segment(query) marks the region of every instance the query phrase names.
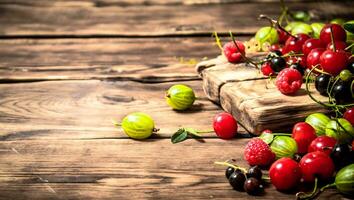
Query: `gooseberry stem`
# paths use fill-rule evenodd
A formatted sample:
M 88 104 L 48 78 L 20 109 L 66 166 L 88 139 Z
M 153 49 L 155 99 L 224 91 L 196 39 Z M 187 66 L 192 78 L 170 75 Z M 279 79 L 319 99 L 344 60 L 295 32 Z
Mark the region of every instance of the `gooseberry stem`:
M 213 130 L 202 130 L 204 131 L 197 130 L 199 131 L 195 131 L 200 134 L 208 133 L 212 133 L 215 131 Z
M 244 172 L 245 173 L 247 173 L 247 170 L 244 168 L 240 167 L 236 165 L 230 164 L 232 163 L 224 162 L 214 162 L 214 164 L 219 165 L 230 167 L 234 168 L 235 170 L 238 169 Z
M 111 119 L 111 123 L 112 122 L 114 126 L 122 126 L 122 124 L 118 122 L 113 119 Z
M 296 195 L 297 198 L 300 199 L 312 199 L 317 193 L 318 183 L 318 179 L 316 176 L 315 181 L 315 183 L 313 191 L 311 193 L 307 193 L 307 194 L 303 192 L 298 192 Z
M 259 69 L 257 63 L 254 62 L 250 59 L 246 57 L 239 47 L 231 31 L 229 31 L 230 36 L 237 49 L 238 50 L 242 57 L 246 62 L 251 64 L 254 65 L 255 68 L 258 69 Z
M 324 186 L 320 189 L 320 192 L 323 192 L 325 189 L 336 186 L 336 184 L 334 183 L 330 183 L 332 184 L 328 184 Z

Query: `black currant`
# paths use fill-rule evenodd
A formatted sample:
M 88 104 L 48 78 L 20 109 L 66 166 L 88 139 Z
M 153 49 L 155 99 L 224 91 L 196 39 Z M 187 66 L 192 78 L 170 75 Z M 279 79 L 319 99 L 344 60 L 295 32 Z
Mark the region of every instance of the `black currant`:
M 272 53 L 278 56 L 282 56 L 282 52 L 279 50 L 274 50 L 270 52 L 272 52 Z
M 327 89 L 328 87 L 330 90 L 331 86 L 331 76 L 326 74 L 321 74 L 317 76 L 315 82 L 315 87 L 316 89 L 320 94 L 324 96 L 328 96 Z
M 301 74 L 303 76 L 305 72 L 305 69 L 298 63 L 294 63 L 290 65 L 290 69 L 291 68 L 298 70 Z
M 251 177 L 252 178 L 248 178 L 245 182 L 244 185 L 244 189 L 248 194 L 253 195 L 260 195 L 263 191 L 263 186 L 259 180 L 255 178 Z
M 337 143 L 332 150 L 331 154 L 330 155 L 337 169 L 339 169 L 349 164 L 354 161 L 352 156 L 353 156 L 351 149 L 348 144 L 341 144 Z
M 272 68 L 275 72 L 279 72 L 286 67 L 286 62 L 284 58 L 280 57 L 276 57 L 272 58 L 270 63 Z
M 236 171 L 232 173 L 229 178 L 229 182 L 230 184 L 233 188 L 234 189 L 239 191 L 243 191 L 244 181 L 245 183 L 246 178 L 245 174 L 240 171 Z
M 257 179 L 260 180 L 262 179 L 262 169 L 261 171 L 260 167 L 256 166 L 254 166 L 250 168 L 249 169 L 247 173 L 247 177 L 250 178 L 252 177 Z
M 235 170 L 233 167 L 227 167 L 225 173 L 226 178 L 227 178 L 228 180 L 231 175 Z
M 353 98 L 351 94 L 350 82 L 339 81 L 334 85 L 334 86 L 332 90 L 331 95 L 335 99 L 337 104 L 345 104 L 353 102 Z
M 354 62 L 352 62 L 347 65 L 347 69 L 352 73 L 354 74 Z

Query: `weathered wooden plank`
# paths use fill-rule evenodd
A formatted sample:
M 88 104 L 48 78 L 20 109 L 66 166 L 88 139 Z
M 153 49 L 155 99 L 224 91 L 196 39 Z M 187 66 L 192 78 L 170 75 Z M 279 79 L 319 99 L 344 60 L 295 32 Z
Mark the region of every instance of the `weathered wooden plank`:
M 217 139 L 209 139 L 204 144 L 190 140 L 180 144 L 174 145 L 167 140 L 150 140 L 142 142 L 127 139 L 121 140 L 70 140 L 50 141 L 42 140 L 4 141 L 0 143 L 0 199 L 255 199 L 244 192 L 233 191 L 224 176 L 224 167 L 213 165 L 214 161 L 221 161 L 234 158 L 240 166 L 247 166 L 242 158 L 243 148 L 248 139 L 237 139 L 230 141 L 225 141 Z M 275 191 L 270 185 L 266 190 L 266 195 L 258 198 L 267 199 L 293 199 L 295 194 L 286 194 Z M 329 190 L 322 194 L 320 199 L 338 199 L 343 197 L 333 190 Z
M 43 139 L 63 139 L 72 138 L 76 139 L 87 138 L 126 138 L 125 134 L 119 129 L 112 126 L 111 119 L 115 119 L 119 120 L 129 113 L 138 111 L 150 114 L 155 119 L 156 127 L 161 129 L 156 137 L 170 137 L 180 126 L 191 127 L 202 130 L 212 130 L 212 120 L 215 114 L 221 112 L 221 108 L 208 100 L 203 93 L 201 81 L 188 81 L 183 83 L 192 87 L 195 91 L 198 98 L 194 105 L 191 109 L 184 112 L 177 112 L 172 110 L 165 102 L 164 96 L 167 89 L 174 84 L 179 84 L 174 82 L 155 84 L 145 84 L 127 81 L 107 82 L 94 80 L 90 81 L 56 81 L 29 83 L 13 84 L 0 84 L 0 125 L 1 129 L 0 136 L 0 140 Z M 204 135 L 207 137 L 215 137 L 214 133 Z M 240 127 L 240 133 L 245 131 Z
M 205 92 L 207 97 L 214 102 L 220 103 L 220 90 L 223 85 L 228 82 L 236 82 L 250 80 L 261 79 L 266 78 L 261 74 L 260 74 L 259 70 L 250 65 L 243 63 L 236 64 L 230 63 L 227 60 L 223 55 L 221 55 L 214 59 L 204 61 L 197 64 L 196 70 L 200 75 L 203 79 L 203 88 Z M 255 54 L 247 55 L 247 56 L 253 59 L 261 59 L 264 55 L 264 53 L 259 53 Z
M 0 0 L 0 4 L 12 4 L 14 3 L 22 5 L 49 6 L 91 6 L 93 5 L 97 7 L 116 6 L 137 6 L 142 5 L 146 6 L 157 5 L 179 5 L 183 4 L 187 5 L 200 4 L 209 4 L 232 3 L 247 3 L 252 2 L 256 3 L 261 2 L 279 2 L 279 0 L 168 0 L 170 1 L 162 0 L 74 0 L 76 1 L 70 0 L 53 0 L 49 1 L 45 0 Z M 287 0 L 287 2 L 310 2 L 310 1 L 314 2 L 316 0 Z
M 259 80 L 237 82 L 224 84 L 221 88 L 220 95 L 220 103 L 223 108 L 234 115 L 244 126 L 247 130 L 253 133 L 259 134 L 262 130 L 267 129 L 280 132 L 283 131 L 290 131 L 295 123 L 302 121 L 310 114 L 316 112 L 326 112 L 328 111 L 309 98 L 305 89 L 305 84 L 302 85 L 302 89 L 298 91 L 295 95 L 284 95 L 279 92 L 275 85 L 275 82 L 267 79 Z M 318 92 L 313 91 L 312 93 L 317 100 L 325 101 L 326 97 L 321 96 Z
M 203 57 L 213 57 L 219 53 L 219 49 L 213 44 L 215 40 L 211 37 L 194 37 L 190 38 L 151 38 L 119 39 L 109 38 L 91 39 L 43 39 L 39 40 L 29 39 L 7 40 L 0 40 L 0 82 L 11 81 L 59 80 L 66 79 L 114 79 L 133 80 L 145 82 L 157 82 L 179 80 L 198 79 L 198 75 L 194 72 L 194 62 L 188 63 L 191 59 L 195 62 L 203 59 Z M 184 62 L 180 63 L 180 58 L 184 58 Z M 246 37 L 239 37 L 241 39 L 245 41 Z
M 259 14 L 266 14 L 271 17 L 275 17 L 279 15 L 279 2 L 251 3 L 241 3 L 215 5 L 211 4 L 207 5 L 177 5 L 173 6 L 165 5 L 139 6 L 126 6 L 112 5 L 102 6 L 98 3 L 77 4 L 65 6 L 61 6 L 60 3 L 47 6 L 15 3 L 0 4 L 0 35 L 4 37 L 9 36 L 79 36 L 97 36 L 101 35 L 130 36 L 151 36 L 174 35 L 209 34 L 214 31 L 226 33 L 230 30 L 240 34 L 253 34 L 258 30 L 260 26 L 269 25 L 264 21 L 260 21 L 256 20 Z M 296 3 L 292 2 L 287 5 L 292 9 L 309 10 L 314 10 L 323 18 L 337 16 L 353 16 L 354 12 L 352 8 L 354 4 L 354 1 L 326 2 L 322 2 Z

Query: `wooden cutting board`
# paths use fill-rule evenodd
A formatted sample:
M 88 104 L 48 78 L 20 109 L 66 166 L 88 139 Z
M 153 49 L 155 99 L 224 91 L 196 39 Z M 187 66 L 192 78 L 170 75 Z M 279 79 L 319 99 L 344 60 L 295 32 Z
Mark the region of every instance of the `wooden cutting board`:
M 314 112 L 328 112 L 324 108 L 310 99 L 305 89 L 305 84 L 303 84 L 301 89 L 294 95 L 289 96 L 281 94 L 275 86 L 275 81 L 263 76 L 260 71 L 245 63 L 233 64 L 228 62 L 222 55 L 214 59 L 204 61 L 197 64 L 196 69 L 203 80 L 203 88 L 208 98 L 212 101 L 222 106 L 224 110 L 232 114 L 248 132 L 258 135 L 263 129 L 270 129 L 277 132 L 290 131 L 295 123 L 304 120 L 310 114 Z M 318 99 L 323 101 L 327 98 L 319 95 L 312 83 L 311 88 L 312 94 Z M 264 54 L 256 54 L 251 57 L 258 59 L 264 58 Z

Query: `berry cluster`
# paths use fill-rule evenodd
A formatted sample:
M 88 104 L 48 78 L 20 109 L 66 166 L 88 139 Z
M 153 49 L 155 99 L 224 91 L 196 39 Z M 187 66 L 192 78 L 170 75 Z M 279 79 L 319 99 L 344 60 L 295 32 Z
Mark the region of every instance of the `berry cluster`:
M 232 166 L 227 167 L 225 174 L 230 184 L 234 190 L 240 191 L 244 191 L 251 195 L 260 195 L 263 193 L 264 189 L 262 177 L 262 171 L 260 167 L 256 166 L 250 167 L 247 171 L 243 168 L 238 167 L 231 164 L 228 164 Z

